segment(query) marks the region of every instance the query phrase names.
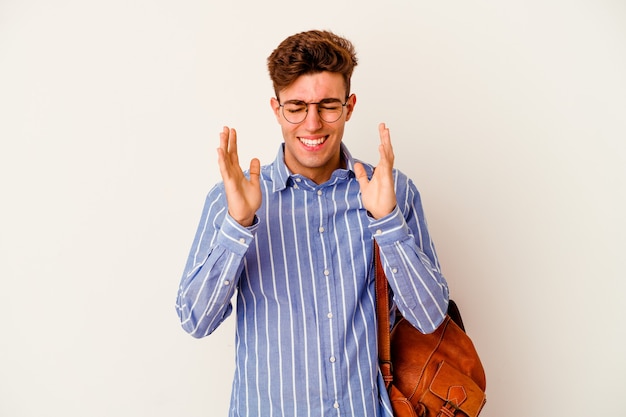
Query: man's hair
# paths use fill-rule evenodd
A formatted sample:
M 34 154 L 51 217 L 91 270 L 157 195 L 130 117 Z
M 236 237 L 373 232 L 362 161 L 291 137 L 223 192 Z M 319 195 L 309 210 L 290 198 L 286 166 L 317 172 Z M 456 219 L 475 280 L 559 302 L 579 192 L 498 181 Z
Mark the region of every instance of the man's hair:
M 277 99 L 280 91 L 292 84 L 301 75 L 313 74 L 325 71 L 342 74 L 346 88 L 346 95 L 350 95 L 350 81 L 354 68 L 357 64 L 356 52 L 352 43 L 348 40 L 328 31 L 311 30 L 293 35 L 285 39 L 272 53 L 268 58 L 268 69 Z

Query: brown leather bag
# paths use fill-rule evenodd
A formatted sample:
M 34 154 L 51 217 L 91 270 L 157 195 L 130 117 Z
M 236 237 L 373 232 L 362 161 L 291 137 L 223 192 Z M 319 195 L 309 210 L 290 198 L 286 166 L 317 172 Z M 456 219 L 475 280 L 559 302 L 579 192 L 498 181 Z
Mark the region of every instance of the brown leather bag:
M 442 324 L 432 334 L 423 334 L 398 314 L 393 328 L 390 332 L 388 283 L 383 270 L 378 247 L 375 243 L 376 284 L 378 327 L 378 339 L 380 368 L 391 400 L 394 416 L 399 417 L 477 417 L 486 402 L 486 380 L 483 367 L 472 341 L 466 333 L 456 304 L 451 299 L 447 316 Z

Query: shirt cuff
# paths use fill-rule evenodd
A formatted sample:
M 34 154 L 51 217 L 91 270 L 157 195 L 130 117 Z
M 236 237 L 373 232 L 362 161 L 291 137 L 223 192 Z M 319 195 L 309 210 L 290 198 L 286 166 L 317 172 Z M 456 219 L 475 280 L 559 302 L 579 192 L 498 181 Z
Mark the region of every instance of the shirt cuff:
M 379 245 L 380 246 L 390 245 L 396 242 L 404 240 L 412 234 L 398 206 L 396 206 L 392 212 L 386 216 L 376 220 L 372 218 L 369 225 L 369 229 Z
M 221 228 L 216 241 L 217 245 L 221 246 L 233 252 L 238 255 L 243 256 L 246 252 L 254 237 L 254 234 L 258 227 L 259 222 L 258 217 L 255 216 L 252 226 L 246 227 L 242 226 L 227 213 Z

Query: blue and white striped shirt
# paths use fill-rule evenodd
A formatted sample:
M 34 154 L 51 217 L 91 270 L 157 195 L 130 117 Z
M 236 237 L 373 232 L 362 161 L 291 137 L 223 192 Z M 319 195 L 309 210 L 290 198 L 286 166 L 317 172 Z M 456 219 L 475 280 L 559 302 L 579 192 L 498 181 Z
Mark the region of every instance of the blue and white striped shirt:
M 425 221 L 419 194 L 412 181 L 399 171 L 393 170 L 398 204 L 391 214 L 379 220 L 370 217 L 362 204 L 358 183 L 353 172 L 354 160 L 343 144 L 342 149 L 347 169 L 337 169 L 326 183 L 318 185 L 304 177 L 291 174 L 285 164 L 282 145 L 275 161 L 261 169 L 262 205 L 252 226 L 245 229 L 228 216 L 223 184 L 218 184 L 209 192 L 180 286 L 176 307 L 183 327 L 193 337 L 204 337 L 213 332 L 232 311 L 231 299 L 237 290 L 236 363 L 230 410 L 230 417 L 304 417 L 338 416 L 371 417 L 391 416 L 389 401 L 378 368 L 372 238 L 378 242 L 387 276 L 394 295 L 394 304 L 413 325 L 425 332 L 433 331 L 443 319 L 447 306 L 448 292 Z M 365 164 L 370 177 L 373 168 Z

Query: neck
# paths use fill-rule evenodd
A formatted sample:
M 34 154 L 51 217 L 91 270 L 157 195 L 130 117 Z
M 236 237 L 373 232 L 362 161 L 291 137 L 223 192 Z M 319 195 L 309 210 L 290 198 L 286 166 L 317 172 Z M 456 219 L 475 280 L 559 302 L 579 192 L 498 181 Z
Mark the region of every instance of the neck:
M 347 164 L 343 155 L 343 153 L 339 153 L 335 159 L 336 163 L 330 163 L 323 167 L 317 168 L 313 168 L 299 167 L 301 168 L 294 171 L 286 159 L 285 162 L 287 166 L 293 174 L 301 175 L 309 179 L 318 185 L 322 184 L 330 179 L 332 175 L 335 170 L 345 168 Z

